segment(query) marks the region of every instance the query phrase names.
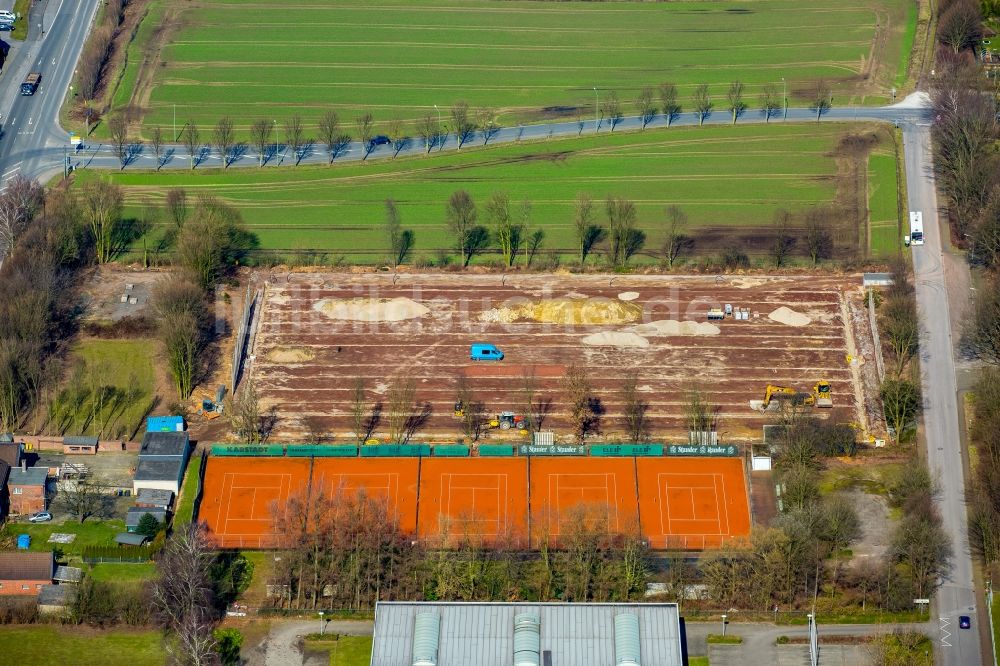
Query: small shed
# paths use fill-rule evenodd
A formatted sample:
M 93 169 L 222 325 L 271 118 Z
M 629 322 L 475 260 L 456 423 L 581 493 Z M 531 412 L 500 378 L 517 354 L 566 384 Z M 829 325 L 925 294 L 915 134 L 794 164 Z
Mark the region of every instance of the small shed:
M 82 568 L 58 565 L 53 576 L 53 580 L 60 583 L 78 583 L 82 580 L 83 574 Z
M 129 532 L 120 533 L 115 536 L 115 542 L 121 546 L 144 546 L 150 539 L 148 536 Z
M 63 453 L 67 455 L 96 455 L 98 446 L 98 438 L 94 437 L 78 436 L 68 436 L 63 438 Z
M 182 432 L 185 428 L 185 423 L 183 417 L 179 416 L 151 416 L 147 418 L 147 432 Z
M 166 524 L 167 513 L 164 509 L 150 508 L 130 507 L 127 513 L 125 522 L 127 531 L 133 533 L 137 530 L 144 515 L 148 514 L 152 516 L 162 525 Z
M 69 605 L 75 598 L 76 590 L 75 586 L 65 585 L 48 584 L 41 586 L 37 596 L 38 609 L 40 613 L 47 614 L 52 614 L 64 612 Z
M 162 489 L 148 488 L 144 487 L 139 489 L 135 503 L 135 507 L 150 508 L 157 508 L 166 511 L 170 511 L 174 495 L 172 491 Z

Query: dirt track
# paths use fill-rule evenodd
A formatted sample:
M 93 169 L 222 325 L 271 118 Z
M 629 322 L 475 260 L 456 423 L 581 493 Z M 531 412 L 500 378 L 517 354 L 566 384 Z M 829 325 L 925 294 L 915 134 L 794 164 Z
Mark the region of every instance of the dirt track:
M 416 402 L 430 405 L 430 417 L 416 435 L 417 440 L 460 436 L 460 426 L 452 416 L 458 377 L 464 376 L 473 392 L 491 411 L 523 409 L 524 376 L 533 374 L 542 395 L 552 399 L 551 412 L 543 427 L 568 435 L 562 380 L 566 367 L 575 364 L 587 368 L 604 412 L 601 422 L 604 437 L 620 436 L 622 404 L 617 393 L 625 377 L 634 374 L 649 409 L 654 440 L 683 432 L 687 389 L 697 385 L 719 408 L 719 432 L 726 438 L 749 437 L 774 418 L 749 410 L 748 400 L 760 398 L 768 382 L 806 389 L 822 378 L 833 383 L 835 409 L 816 412 L 843 422 L 865 422 L 865 391 L 873 391 L 871 380 L 871 334 L 866 331 L 860 275 L 821 277 L 702 277 L 529 275 L 519 276 L 447 274 L 429 275 L 347 274 L 284 274 L 268 276 L 251 371 L 267 408 L 274 407 L 278 419 L 274 438 L 302 438 L 308 420 L 341 437 L 351 434 L 350 403 L 356 376 L 366 379 L 371 401 L 385 403 L 393 373 L 416 380 Z M 481 322 L 482 314 L 506 303 L 531 303 L 566 296 L 589 299 L 590 306 L 621 308 L 620 293 L 637 292 L 638 319 L 623 324 L 579 325 L 520 320 L 510 323 Z M 640 328 L 642 346 L 590 346 L 582 340 L 598 332 L 617 340 L 631 326 L 666 320 L 706 322 L 707 309 L 728 303 L 752 310 L 750 321 L 717 321 L 719 335 L 659 336 Z M 383 299 L 408 298 L 423 308 L 408 306 L 404 315 L 427 314 L 397 321 L 351 321 L 331 318 L 320 302 L 333 300 L 337 307 L 325 309 L 342 317 L 344 299 L 376 299 L 379 318 L 393 315 Z M 469 361 L 470 342 L 493 342 L 507 355 L 503 363 Z M 767 314 L 783 305 L 810 318 L 811 323 L 801 328 L 771 321 Z M 850 368 L 846 355 L 859 349 L 868 367 Z M 384 435 L 384 419 L 374 436 Z

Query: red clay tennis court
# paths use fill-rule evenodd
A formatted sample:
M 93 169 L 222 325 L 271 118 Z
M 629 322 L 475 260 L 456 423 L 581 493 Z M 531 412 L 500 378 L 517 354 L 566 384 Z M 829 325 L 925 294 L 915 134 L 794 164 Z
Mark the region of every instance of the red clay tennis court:
M 592 526 L 623 533 L 639 527 L 653 548 L 706 549 L 749 535 L 751 521 L 742 459 L 733 458 L 624 457 L 408 458 L 267 458 L 211 456 L 206 465 L 199 519 L 206 522 L 216 546 L 230 548 L 266 548 L 280 545 L 271 520 L 273 503 L 286 501 L 290 494 L 304 492 L 311 477 L 313 488 L 322 489 L 331 497 L 363 489 L 369 496 L 387 499 L 386 505 L 404 532 L 428 540 L 474 535 L 489 540 L 504 536 L 523 537 L 530 523 L 532 543 L 544 533 L 557 539 L 569 521 L 582 519 Z

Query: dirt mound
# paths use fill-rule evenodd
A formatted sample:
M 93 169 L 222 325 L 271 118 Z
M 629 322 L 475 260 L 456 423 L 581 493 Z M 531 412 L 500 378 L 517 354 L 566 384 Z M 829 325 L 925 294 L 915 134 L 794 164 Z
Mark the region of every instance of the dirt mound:
M 646 336 L 699 336 L 718 335 L 721 331 L 716 325 L 706 322 L 667 320 L 659 320 L 631 327 L 627 331 Z
M 618 293 L 618 299 L 622 301 L 633 301 L 639 298 L 640 294 L 638 292 L 630 291 Z
M 354 321 L 386 322 L 399 321 L 418 318 L 425 315 L 429 312 L 428 308 L 408 298 L 398 297 L 390 299 L 368 298 L 340 299 L 323 299 L 314 304 L 313 308 L 332 319 Z
M 266 357 L 268 361 L 276 363 L 299 363 L 313 360 L 315 357 L 315 351 L 311 349 L 295 348 L 275 348 L 268 353 Z
M 607 331 L 592 334 L 582 338 L 582 342 L 587 345 L 596 346 L 637 347 L 649 347 L 649 341 L 645 338 L 633 332 L 626 331 L 622 332 Z
M 543 323 L 574 325 L 610 325 L 631 323 L 641 318 L 642 308 L 635 304 L 598 297 L 593 298 L 555 298 L 496 308 L 484 312 L 479 316 L 480 321 L 498 323 L 509 323 L 521 320 L 527 320 Z
M 782 306 L 768 314 L 769 319 L 786 325 L 798 327 L 805 326 L 812 322 L 811 318 L 804 314 L 794 311 L 787 307 Z

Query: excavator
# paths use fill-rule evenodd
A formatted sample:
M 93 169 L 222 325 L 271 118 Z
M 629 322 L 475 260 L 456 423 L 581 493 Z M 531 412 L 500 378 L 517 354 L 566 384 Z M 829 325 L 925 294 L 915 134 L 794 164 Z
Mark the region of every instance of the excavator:
M 758 411 L 766 411 L 770 406 L 773 400 L 787 401 L 796 406 L 814 406 L 822 408 L 829 408 L 833 406 L 831 386 L 828 381 L 819 381 L 813 388 L 811 392 L 807 391 L 800 391 L 794 388 L 774 385 L 767 385 L 763 401 L 751 400 L 750 407 Z

